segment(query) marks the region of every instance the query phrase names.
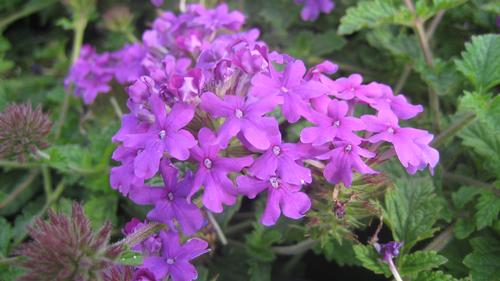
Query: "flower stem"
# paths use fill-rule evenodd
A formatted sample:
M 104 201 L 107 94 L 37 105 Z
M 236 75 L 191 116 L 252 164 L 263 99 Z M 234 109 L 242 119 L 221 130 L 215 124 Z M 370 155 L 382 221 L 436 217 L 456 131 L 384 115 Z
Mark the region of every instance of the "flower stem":
M 36 168 L 40 166 L 40 165 L 41 164 L 32 162 L 24 163 L 13 161 L 4 160 L 0 160 L 0 166 L 5 168 L 20 169 L 25 169 Z
M 72 52 L 71 59 L 71 66 L 75 63 L 79 56 L 81 47 L 83 43 L 84 32 L 88 22 L 88 19 L 84 17 L 80 17 L 75 23 L 74 32 Z M 59 119 L 57 123 L 56 130 L 55 129 L 54 139 L 56 140 L 60 137 L 67 113 L 69 107 L 69 103 L 71 94 L 71 87 L 65 94 L 61 107 Z
M 227 238 L 226 237 L 220 226 L 213 215 L 210 211 L 207 211 L 207 216 L 210 222 L 214 228 L 219 239 L 222 245 L 224 245 L 224 246 L 228 244 Z
M 389 259 L 388 263 L 389 265 L 390 270 L 394 277 L 396 281 L 403 281 L 403 280 L 400 275 L 392 259 Z
M 51 196 L 52 192 L 52 181 L 49 168 L 45 165 L 44 164 L 41 168 L 42 173 L 43 177 L 43 181 L 44 189 L 47 199 L 48 198 Z
M 444 141 L 453 136 L 459 131 L 468 125 L 475 119 L 476 115 L 476 114 L 472 112 L 468 112 L 470 113 L 467 113 L 461 118 L 457 120 L 449 127 L 447 129 L 443 131 L 432 141 L 432 145 L 436 147 L 440 146 Z
M 16 12 L 8 16 L 6 16 L 1 20 L 0 21 L 0 31 L 2 31 L 9 25 L 13 22 L 24 17 L 29 16 L 29 15 L 37 12 L 57 2 L 57 0 L 50 0 L 48 1 L 37 1 L 27 4 L 27 5 Z
M 286 246 L 277 246 L 272 248 L 273 252 L 277 254 L 284 255 L 295 255 L 303 253 L 309 250 L 315 246 L 315 245 L 319 242 L 310 238 L 309 238 L 307 239 L 302 241 L 294 245 Z
M 400 77 L 394 89 L 394 93 L 395 95 L 399 94 L 402 89 L 406 83 L 412 70 L 412 65 L 410 64 L 406 64 L 404 67 Z
M 124 239 L 114 244 L 116 245 L 120 245 L 125 244 L 131 247 L 135 246 L 166 227 L 166 225 L 165 224 L 157 223 L 149 223 L 131 234 Z
M 38 175 L 39 174 L 39 170 L 35 169 L 37 170 L 34 170 L 29 174 L 27 178 L 14 188 L 14 190 L 1 202 L 0 203 L 0 209 L 2 209 L 9 205 L 12 201 L 16 199 L 19 194 L 20 194 L 27 188 L 31 185 Z
M 116 116 L 120 119 L 122 118 L 123 114 L 123 113 L 115 97 L 114 96 L 110 96 L 110 102 L 115 112 Z

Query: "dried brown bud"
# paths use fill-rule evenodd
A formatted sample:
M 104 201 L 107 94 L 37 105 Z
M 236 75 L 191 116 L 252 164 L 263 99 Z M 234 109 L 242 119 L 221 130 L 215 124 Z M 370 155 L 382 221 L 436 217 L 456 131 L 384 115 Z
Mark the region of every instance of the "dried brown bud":
M 14 104 L 8 105 L 0 115 L 0 158 L 17 158 L 18 161 L 25 161 L 28 155 L 35 153 L 40 149 L 47 147 L 47 144 L 44 139 L 50 132 L 52 124 L 47 115 L 43 113 L 42 108 L 38 105 L 34 110 L 30 103 L 25 104 Z

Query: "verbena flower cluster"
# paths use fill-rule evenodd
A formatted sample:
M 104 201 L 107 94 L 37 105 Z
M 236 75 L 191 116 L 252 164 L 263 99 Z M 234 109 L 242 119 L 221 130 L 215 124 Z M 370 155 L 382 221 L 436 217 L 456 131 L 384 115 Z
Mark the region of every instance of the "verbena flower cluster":
M 314 183 L 308 162 L 323 167 L 323 177 L 330 183 L 351 186 L 354 174 L 376 174 L 375 164 L 396 156 L 409 173 L 435 167 L 439 158 L 438 152 L 429 145 L 434 136 L 426 131 L 401 125 L 399 121 L 411 119 L 423 111 L 421 106 L 412 104 L 402 95 L 395 95 L 389 86 L 377 82 L 365 83 L 359 73 L 346 77 L 331 78 L 338 68 L 334 63 L 327 61 L 307 69 L 303 61 L 268 49 L 265 43 L 258 41 L 259 30 L 240 31 L 245 19 L 239 11 L 231 12 L 224 4 L 208 10 L 199 5 L 191 5 L 180 16 L 170 12 L 163 12 L 143 35 L 142 42 L 126 46 L 118 52 L 98 54 L 89 46 L 85 47 L 67 80 L 75 85 L 75 92 L 88 103 L 93 101 L 97 93 L 109 91 L 109 82 L 113 79 L 127 86 L 129 113 L 123 116 L 121 128 L 112 139 L 119 144 L 112 158 L 122 164 L 111 170 L 110 185 L 137 204 L 153 206 L 146 219 L 167 224 L 169 229 L 143 243 L 140 249 L 145 257 L 143 266 L 136 269 L 160 280 L 169 275 L 175 281 L 196 279 L 196 270 L 188 261 L 206 252 L 207 243 L 195 238 L 180 245 L 178 234 L 192 236 L 205 224 L 204 211 L 221 213 L 225 206 L 233 205 L 240 194 L 252 199 L 263 193 L 267 194 L 267 202 L 261 221 L 266 226 L 274 225 L 281 215 L 294 219 L 301 219 L 311 207 L 311 201 L 304 187 Z M 299 141 L 291 143 L 284 140 L 287 132 L 280 130 L 281 125 L 298 123 L 304 124 Z M 149 185 L 148 180 L 160 174 L 164 182 L 159 186 Z

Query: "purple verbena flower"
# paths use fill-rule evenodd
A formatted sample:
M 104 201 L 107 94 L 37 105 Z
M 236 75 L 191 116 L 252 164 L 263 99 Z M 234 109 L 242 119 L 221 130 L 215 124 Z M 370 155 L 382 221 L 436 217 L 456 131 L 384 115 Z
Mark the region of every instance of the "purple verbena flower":
M 188 281 L 195 280 L 198 276 L 196 268 L 190 263 L 191 260 L 199 256 L 208 252 L 208 243 L 198 238 L 194 238 L 190 239 L 181 245 L 177 233 L 170 231 L 169 232 L 161 231 L 159 235 L 162 242 L 162 246 L 160 256 L 154 256 L 146 257 L 141 268 L 151 271 L 158 280 L 163 280 L 169 276 L 173 281 Z
M 227 175 L 232 172 L 239 172 L 244 168 L 252 164 L 253 158 L 250 156 L 235 158 L 228 158 L 219 156 L 219 152 L 221 148 L 214 133 L 206 128 L 202 128 L 198 134 L 198 138 L 199 144 L 191 149 L 191 156 L 198 164 L 198 168 L 195 175 L 193 189 L 190 194 L 189 199 L 202 185 L 205 188 L 203 193 L 202 200 L 204 206 L 213 212 L 220 213 L 223 209 L 222 204 L 233 205 L 236 201 L 237 191 L 232 182 Z
M 124 138 L 123 145 L 126 147 L 144 149 L 137 156 L 134 161 L 134 168 L 136 176 L 143 178 L 151 178 L 158 170 L 160 162 L 166 151 L 171 156 L 179 160 L 187 160 L 189 157 L 189 149 L 196 145 L 196 141 L 192 135 L 187 130 L 183 129 L 192 119 L 194 115 L 194 110 L 190 105 L 183 103 L 175 103 L 168 115 L 166 106 L 159 96 L 153 95 L 148 99 L 155 117 L 155 121 L 145 133 L 129 134 Z
M 301 11 L 301 18 L 305 21 L 315 21 L 319 16 L 321 12 L 327 14 L 331 12 L 335 5 L 334 5 L 333 1 L 329 0 L 295 0 L 295 3 L 299 4 L 304 5 L 304 6 Z
M 310 209 L 311 201 L 305 193 L 300 191 L 301 186 L 288 183 L 273 175 L 265 179 L 259 179 L 246 176 L 241 176 L 237 177 L 238 191 L 243 194 L 252 199 L 256 197 L 260 193 L 267 190 L 267 197 L 266 206 L 261 221 L 262 224 L 268 226 L 274 225 L 277 221 L 282 213 L 287 217 L 294 219 L 299 219 L 303 217 L 306 212 Z
M 279 99 L 275 96 L 259 99 L 250 100 L 240 96 L 225 95 L 224 101 L 211 92 L 202 94 L 201 103 L 201 108 L 217 118 L 224 117 L 225 121 L 219 131 L 218 140 L 223 147 L 226 146 L 231 137 L 235 136 L 241 131 L 244 138 L 252 145 L 260 149 L 267 149 L 270 145 L 269 136 L 264 133 L 263 126 L 274 126 L 278 132 L 278 123 L 274 118 L 262 116 L 272 111 L 275 106 L 279 103 Z
M 174 220 L 179 224 L 184 234 L 188 235 L 192 235 L 204 225 L 204 219 L 201 211 L 195 204 L 188 202 L 187 197 L 192 187 L 193 178 L 190 172 L 186 173 L 184 180 L 177 182 L 178 174 L 177 169 L 166 160 L 162 160 L 160 166 L 160 170 L 164 183 L 164 187 L 157 187 L 143 186 L 132 190 L 129 196 L 131 200 L 140 205 L 154 205 L 155 207 L 148 213 L 147 218 L 152 221 L 155 221 L 167 224 L 172 229 L 176 229 Z

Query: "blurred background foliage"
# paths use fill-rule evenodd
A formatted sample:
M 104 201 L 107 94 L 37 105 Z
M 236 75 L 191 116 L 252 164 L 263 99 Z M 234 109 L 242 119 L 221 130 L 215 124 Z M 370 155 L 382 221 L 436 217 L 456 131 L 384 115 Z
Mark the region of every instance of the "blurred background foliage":
M 205 229 L 206 239 L 212 237 L 213 255 L 199 262 L 200 280 L 391 280 L 389 269 L 380 259 L 370 243 L 397 240 L 405 243 L 396 263 L 405 280 L 500 280 L 500 189 L 500 38 L 497 17 L 500 13 L 500 4 L 493 0 L 416 0 L 412 8 L 396 0 L 335 0 L 336 7 L 330 15 L 323 15 L 315 22 L 302 22 L 299 16 L 300 7 L 289 0 L 231 0 L 226 2 L 233 8 L 242 10 L 247 16 L 247 26 L 260 29 L 262 38 L 271 48 L 301 58 L 310 66 L 328 58 L 340 66 L 340 76 L 358 72 L 368 81 L 377 81 L 391 85 L 398 92 L 404 93 L 412 102 L 425 105 L 426 109 L 413 125 L 428 129 L 436 135 L 435 144 L 441 152 L 440 166 L 432 178 L 427 172 L 409 176 L 391 161 L 380 168 L 385 172 L 368 183 L 359 177 L 358 184 L 348 189 L 319 184 L 309 188 L 314 200 L 313 208 L 302 223 L 283 220 L 274 228 L 266 228 L 256 221 L 263 208 L 261 200 L 251 206 L 245 199 L 217 218 L 229 239 L 229 246 L 215 247 L 213 230 Z M 83 202 L 86 213 L 97 227 L 107 220 L 114 222 L 116 240 L 121 236 L 121 227 L 132 217 L 144 218 L 147 210 L 132 204 L 109 187 L 108 178 L 114 144 L 109 140 L 119 126 L 118 112 L 125 109 L 126 94 L 117 84 L 110 95 L 100 95 L 92 106 L 84 106 L 80 100 L 68 95 L 62 84 L 74 54 L 72 46 L 79 32 L 83 32 L 83 41 L 96 47 L 98 51 L 115 50 L 141 36 L 158 12 L 148 1 L 85 0 L 0 0 L 0 112 L 9 104 L 28 101 L 35 105 L 42 105 L 54 123 L 46 158 L 36 162 L 18 163 L 5 158 L 0 164 L 0 281 L 13 280 L 20 270 L 5 262 L 14 248 L 26 238 L 26 227 L 50 207 L 68 211 L 72 200 Z M 302 123 L 289 127 L 287 140 L 296 140 Z M 163 8 L 178 10 L 177 1 L 167 0 Z M 336 211 L 341 204 L 346 213 L 340 216 Z M 215 0 L 205 0 L 207 6 L 216 5 Z M 118 107 L 112 104 L 110 96 L 118 100 Z M 422 48 L 422 39 L 429 49 Z

